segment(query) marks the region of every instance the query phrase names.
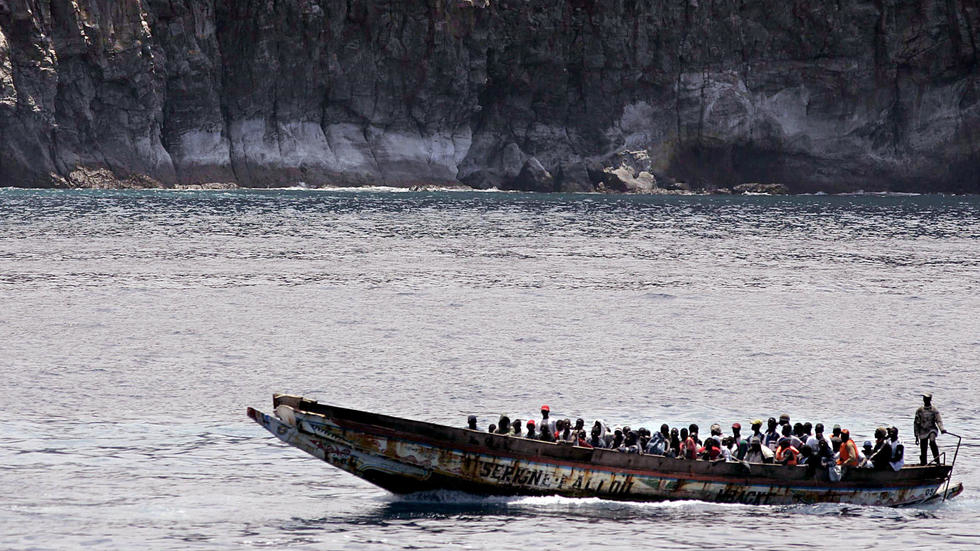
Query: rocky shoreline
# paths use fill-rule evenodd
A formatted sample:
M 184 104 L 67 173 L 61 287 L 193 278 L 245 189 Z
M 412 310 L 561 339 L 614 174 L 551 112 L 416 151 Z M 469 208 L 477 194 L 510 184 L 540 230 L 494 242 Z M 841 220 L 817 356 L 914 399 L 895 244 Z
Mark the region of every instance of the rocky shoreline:
M 646 0 L 602 3 L 559 0 L 428 0 L 421 2 L 349 0 L 0 0 L 0 186 L 101 188 L 209 186 L 279 187 L 302 181 L 309 186 L 441 186 L 549 192 L 664 193 L 736 191 L 747 182 L 779 182 L 791 193 L 870 191 L 980 193 L 980 8 L 973 2 L 864 0 L 846 3 L 731 2 Z

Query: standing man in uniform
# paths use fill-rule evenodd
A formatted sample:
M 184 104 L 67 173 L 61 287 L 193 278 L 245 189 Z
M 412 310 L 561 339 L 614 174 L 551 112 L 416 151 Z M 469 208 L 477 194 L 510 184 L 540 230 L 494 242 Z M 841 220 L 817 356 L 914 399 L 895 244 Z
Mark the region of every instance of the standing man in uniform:
M 927 453 L 927 448 L 931 447 L 934 459 L 938 463 L 939 452 L 937 444 L 935 440 L 939 433 L 945 434 L 947 431 L 944 429 L 940 413 L 931 403 L 932 397 L 931 393 L 922 394 L 924 405 L 917 410 L 915 414 L 914 425 L 914 432 L 916 443 L 920 445 L 920 465 L 926 465 Z

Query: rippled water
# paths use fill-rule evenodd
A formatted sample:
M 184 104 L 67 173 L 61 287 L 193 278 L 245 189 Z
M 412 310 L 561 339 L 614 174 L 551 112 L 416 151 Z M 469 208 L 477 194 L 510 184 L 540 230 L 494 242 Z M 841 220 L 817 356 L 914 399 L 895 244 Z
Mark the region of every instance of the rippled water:
M 902 549 L 976 545 L 980 504 L 978 369 L 980 354 L 980 199 L 973 197 L 612 197 L 447 192 L 401 193 L 378 191 L 124 192 L 0 190 L 0 406 L 7 415 L 0 429 L 0 548 L 154 548 L 554 548 L 583 545 L 695 548 L 790 548 L 842 541 Z M 808 506 L 775 508 L 697 503 L 637 504 L 557 498 L 481 499 L 451 493 L 397 498 L 281 444 L 244 416 L 246 405 L 268 410 L 272 392 L 300 393 L 330 403 L 458 425 L 472 412 L 486 425 L 503 412 L 523 418 L 547 402 L 557 415 L 647 425 L 745 421 L 788 411 L 795 419 L 849 425 L 862 441 L 880 423 L 895 422 L 911 440 L 911 417 L 922 390 L 933 390 L 949 429 L 967 436 L 955 476 L 968 486 L 963 496 L 944 505 L 902 509 Z

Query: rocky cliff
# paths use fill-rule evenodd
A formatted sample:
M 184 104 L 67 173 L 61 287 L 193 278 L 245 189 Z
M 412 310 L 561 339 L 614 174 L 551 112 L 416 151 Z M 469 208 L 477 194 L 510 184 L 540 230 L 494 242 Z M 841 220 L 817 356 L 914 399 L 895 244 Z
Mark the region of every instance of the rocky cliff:
M 779 182 L 795 191 L 871 189 L 980 192 L 980 9 L 976 0 L 536 0 L 0 0 L 0 186 L 136 186 L 231 182 L 245 186 L 462 184 L 544 190 L 646 190 L 672 186 L 675 179 L 708 189 L 750 182 Z

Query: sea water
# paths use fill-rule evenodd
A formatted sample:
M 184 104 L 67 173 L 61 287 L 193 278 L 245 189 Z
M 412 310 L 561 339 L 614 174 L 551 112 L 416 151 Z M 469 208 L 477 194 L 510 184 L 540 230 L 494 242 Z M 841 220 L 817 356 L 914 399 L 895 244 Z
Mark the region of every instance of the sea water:
M 980 405 L 980 198 L 935 196 L 683 197 L 367 191 L 33 191 L 0 189 L 0 389 L 0 549 L 483 548 L 792 548 L 839 545 L 901 549 L 980 545 Z M 898 509 L 828 505 L 769 507 L 699 503 L 636 504 L 559 497 L 481 498 L 448 491 L 399 498 L 279 442 L 244 415 L 247 405 L 270 411 L 272 392 L 298 393 L 327 403 L 460 426 L 472 412 L 483 428 L 503 413 L 526 420 L 547 403 L 556 416 L 642 426 L 730 423 L 790 413 L 792 420 L 843 424 L 862 442 L 881 424 L 897 424 L 915 461 L 911 421 L 922 391 L 931 391 L 950 431 L 965 436 L 954 477 L 967 485 L 964 494 L 950 503 Z M 939 439 L 951 459 L 955 437 Z

